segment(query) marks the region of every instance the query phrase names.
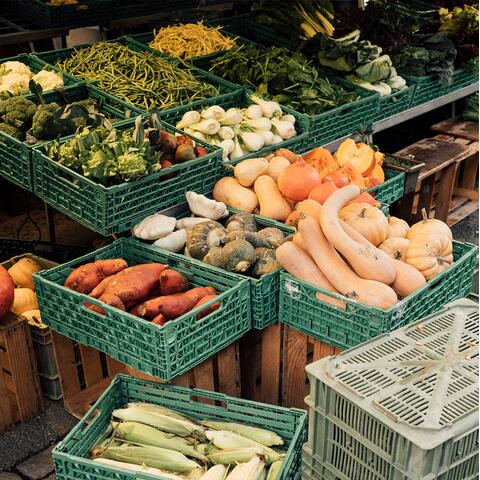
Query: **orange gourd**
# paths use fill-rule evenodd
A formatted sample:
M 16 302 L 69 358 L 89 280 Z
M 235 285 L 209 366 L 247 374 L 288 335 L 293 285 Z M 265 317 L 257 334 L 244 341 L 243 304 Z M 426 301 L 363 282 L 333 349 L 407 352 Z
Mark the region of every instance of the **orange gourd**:
M 385 252 L 390 257 L 396 260 L 405 261 L 405 254 L 410 242 L 408 239 L 399 237 L 389 237 L 377 247 Z
M 425 209 L 422 209 L 422 214 L 423 220 L 411 226 L 407 234 L 407 238 L 411 240 L 416 236 L 420 236 L 434 234 L 445 236 L 450 240 L 452 240 L 452 233 L 448 225 L 440 220 L 436 219 L 429 219 Z
M 314 200 L 323 205 L 326 200 L 334 191 L 338 190 L 337 186 L 331 181 L 327 180 L 313 188 L 309 194 L 308 198 Z
M 393 216 L 389 216 L 388 218 L 389 228 L 388 226 L 387 238 L 406 238 L 410 228 L 408 224 L 405 220 Z
M 287 198 L 298 202 L 306 199 L 313 188 L 321 183 L 321 178 L 319 172 L 314 168 L 308 165 L 303 159 L 299 159 L 299 160 L 282 171 L 278 178 L 278 186 L 281 193 Z
M 388 222 L 387 218 L 381 210 L 368 204 L 358 203 L 353 203 L 342 208 L 339 213 L 339 217 L 356 230 L 371 243 L 376 247 L 386 239 L 388 230 Z
M 332 154 L 326 149 L 321 147 L 318 147 L 307 153 L 302 156 L 305 162 L 315 168 L 319 172 L 329 167 L 334 166 L 338 169 L 338 165 Z

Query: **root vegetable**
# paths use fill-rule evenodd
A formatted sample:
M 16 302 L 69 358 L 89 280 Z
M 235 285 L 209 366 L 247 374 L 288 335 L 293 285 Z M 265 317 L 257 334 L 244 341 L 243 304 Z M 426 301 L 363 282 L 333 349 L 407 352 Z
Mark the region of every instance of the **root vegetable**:
M 115 274 L 127 268 L 127 263 L 122 259 L 113 259 L 109 260 L 100 260 L 80 266 L 72 272 L 70 274 L 65 281 L 64 286 L 83 294 L 88 294 L 105 278 Z
M 180 273 L 175 270 L 171 269 L 166 269 L 160 273 L 159 279 L 160 283 L 160 288 L 162 295 L 167 295 L 184 292 L 189 288 L 189 280 Z
M 198 320 L 205 317 L 211 313 L 212 313 L 220 308 L 220 302 L 216 302 L 208 307 L 201 311 L 196 315 L 196 319 Z M 218 296 L 214 294 L 212 294 L 204 297 L 200 299 L 197 303 L 194 308 L 196 308 L 212 300 Z

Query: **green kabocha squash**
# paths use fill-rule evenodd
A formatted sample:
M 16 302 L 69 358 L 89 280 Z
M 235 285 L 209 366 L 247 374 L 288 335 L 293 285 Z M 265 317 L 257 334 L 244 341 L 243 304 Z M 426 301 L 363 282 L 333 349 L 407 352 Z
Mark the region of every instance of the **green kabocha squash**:
M 273 227 L 267 227 L 257 232 L 257 235 L 265 240 L 274 248 L 276 248 L 282 244 L 285 238 L 284 233 L 280 229 Z
M 256 260 L 255 250 L 249 242 L 245 240 L 240 239 L 238 240 L 234 240 L 226 244 L 222 249 L 221 259 L 223 268 L 229 271 L 240 273 L 243 273 L 249 270 Z
M 275 250 L 270 249 L 261 247 L 255 249 L 255 254 L 257 259 L 255 263 L 251 268 L 249 272 L 251 276 L 258 278 L 263 275 L 271 273 L 277 270 L 281 267 L 276 258 Z
M 229 218 L 226 223 L 226 228 L 228 232 L 237 231 L 242 231 L 257 232 L 257 225 L 254 218 L 252 214 L 243 213 L 241 214 L 236 214 Z
M 186 247 L 191 257 L 202 261 L 211 248 L 222 246 L 225 242 L 227 232 L 222 225 L 214 221 L 209 221 L 200 223 L 188 229 L 187 234 Z
M 263 247 L 267 248 L 271 248 L 270 243 L 255 233 L 246 231 L 235 230 L 237 231 L 232 231 L 227 233 L 226 240 L 225 244 L 235 240 L 241 239 L 247 241 L 255 248 Z
M 212 247 L 207 254 L 203 259 L 203 262 L 210 265 L 221 268 L 223 267 L 222 252 L 223 248 L 221 247 Z

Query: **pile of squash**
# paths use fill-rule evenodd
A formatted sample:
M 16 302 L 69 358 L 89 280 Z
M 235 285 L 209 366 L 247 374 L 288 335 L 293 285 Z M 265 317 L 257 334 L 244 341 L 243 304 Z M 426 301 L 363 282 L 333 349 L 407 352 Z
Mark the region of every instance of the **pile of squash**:
M 394 217 L 386 217 L 381 210 L 367 203 L 348 204 L 359 195 L 360 189 L 355 185 L 347 185 L 330 194 L 324 205 L 317 204 L 316 210 L 300 216 L 297 232 L 291 241 L 284 242 L 276 251 L 277 260 L 283 268 L 295 277 L 369 306 L 387 309 L 423 286 L 428 281 L 448 268 L 453 262 L 452 234 L 449 227 L 440 220 L 427 218 L 425 212 L 423 220 L 410 227 L 405 221 Z M 316 298 L 344 309 L 344 303 L 339 299 L 318 293 Z
M 32 259 L 28 257 L 23 257 L 7 270 L 1 266 L 0 277 L 0 283 L 3 287 L 0 293 L 0 318 L 9 311 L 17 315 L 24 317 L 28 323 L 44 328 L 45 326 L 42 322 L 34 287 L 33 274 L 42 270 L 42 267 Z
M 234 176 L 221 178 L 216 184 L 213 191 L 214 199 L 236 209 L 265 216 L 294 226 L 298 220 L 298 203 L 310 200 L 323 204 L 332 193 L 342 187 L 350 184 L 358 186 L 362 190 L 370 188 L 384 182 L 385 178 L 382 166 L 384 155 L 364 143 L 356 143 L 351 139 L 347 139 L 340 146 L 334 155 L 322 147 L 316 148 L 302 157 L 283 147 L 265 158 L 253 158 L 242 161 L 234 167 Z M 366 203 L 377 206 L 378 202 L 368 192 L 363 192 L 351 201 Z

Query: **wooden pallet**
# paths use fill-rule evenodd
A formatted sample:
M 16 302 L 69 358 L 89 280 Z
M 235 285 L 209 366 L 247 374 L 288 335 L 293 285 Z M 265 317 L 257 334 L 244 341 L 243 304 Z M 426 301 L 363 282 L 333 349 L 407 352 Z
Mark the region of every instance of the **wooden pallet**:
M 327 356 L 334 355 L 341 351 L 337 348 L 318 341 L 283 324 L 276 324 L 268 327 L 262 331 L 253 330 L 243 338 L 240 344 L 242 367 L 242 397 L 257 401 L 290 407 L 305 408 L 304 398 L 309 392 L 309 383 L 305 369 L 306 365 Z
M 426 210 L 427 214 L 453 225 L 478 208 L 478 192 L 475 188 L 478 166 L 478 132 L 475 141 L 472 125 L 467 125 L 468 122 L 459 122 L 457 127 L 458 135 L 455 134 L 455 125 L 453 121 L 441 123 L 433 127 L 437 131 L 444 128 L 449 134 L 442 133 L 434 137 L 421 140 L 399 151 L 396 155 L 412 157 L 425 163 L 425 166 L 420 173 L 415 191 L 408 194 L 398 201 L 393 213 L 403 218 L 410 224 L 420 221 L 422 208 Z
M 26 322 L 17 316 L 9 313 L 0 320 L 0 433 L 9 428 L 19 421 L 25 421 L 41 412 L 44 406 L 40 388 L 29 326 Z

